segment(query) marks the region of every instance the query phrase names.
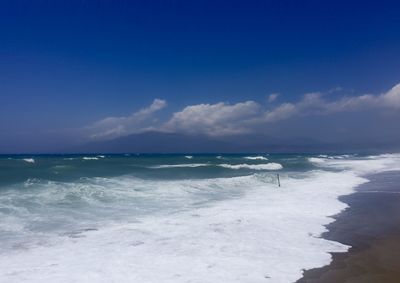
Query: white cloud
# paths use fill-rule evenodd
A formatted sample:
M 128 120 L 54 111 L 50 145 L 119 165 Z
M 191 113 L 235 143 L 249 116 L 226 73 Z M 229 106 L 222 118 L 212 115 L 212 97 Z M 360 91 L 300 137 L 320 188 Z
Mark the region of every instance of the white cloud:
M 253 101 L 249 101 L 232 105 L 224 103 L 208 104 L 203 104 L 188 106 L 181 111 L 174 113 L 171 119 L 164 125 L 164 129 L 171 131 L 191 133 L 203 133 L 214 136 L 232 134 L 246 133 L 254 131 L 264 124 L 275 123 L 282 120 L 293 118 L 297 116 L 307 116 L 332 115 L 335 113 L 353 111 L 364 111 L 370 109 L 396 109 L 400 108 L 400 83 L 387 92 L 380 95 L 365 94 L 365 95 L 345 97 L 332 101 L 325 99 L 325 94 L 318 92 L 305 94 L 298 102 L 292 103 L 282 103 L 273 108 L 265 109 L 259 104 Z M 272 101 L 276 99 L 275 96 Z
M 400 84 L 398 84 L 395 86 L 390 90 L 386 93 L 381 95 L 380 97 L 383 101 L 383 102 L 386 106 L 398 109 L 400 108 Z
M 158 99 L 157 98 L 153 100 L 152 104 L 148 107 L 142 109 L 132 115 L 132 116 L 139 117 L 145 117 L 157 111 L 162 109 L 167 106 L 166 100 Z
M 398 84 L 387 92 L 379 95 L 366 94 L 358 96 L 343 97 L 334 101 L 324 100 L 324 94 L 317 92 L 305 94 L 301 100 L 295 103 L 284 103 L 271 110 L 265 112 L 265 122 L 274 122 L 280 120 L 289 118 L 298 115 L 304 116 L 311 115 L 327 115 L 340 112 L 357 111 L 364 111 L 370 109 L 400 109 L 400 84 Z
M 274 102 L 278 97 L 280 94 L 278 93 L 273 93 L 269 95 L 267 101 L 270 103 Z
M 151 105 L 140 110 L 128 116 L 122 117 L 108 117 L 98 121 L 84 128 L 85 131 L 90 139 L 109 139 L 139 131 L 143 129 L 154 123 L 154 118 L 153 114 L 160 110 L 164 108 L 167 104 L 165 100 L 158 99 L 154 99 Z
M 167 104 L 165 100 L 155 99 L 151 105 L 125 117 L 108 117 L 96 122 L 84 129 L 87 134 L 91 139 L 108 139 L 136 132 L 149 130 L 197 134 L 204 134 L 212 136 L 219 136 L 248 133 L 263 129 L 269 124 L 275 123 L 284 120 L 307 116 L 334 115 L 345 112 L 372 111 L 400 110 L 400 83 L 387 92 L 378 95 L 366 94 L 358 96 L 345 96 L 335 100 L 330 99 L 331 90 L 325 93 L 316 92 L 305 94 L 299 101 L 290 103 L 286 102 L 275 106 L 271 105 L 265 107 L 254 101 L 247 101 L 234 104 L 224 103 L 190 105 L 172 114 L 171 118 L 165 122 L 156 120 L 155 113 L 164 108 Z M 268 100 L 272 102 L 276 100 L 278 94 L 271 94 Z
M 288 103 L 284 103 L 272 110 L 268 111 L 265 112 L 263 121 L 268 122 L 273 122 L 281 120 L 286 119 L 294 115 L 298 110 L 294 104 Z
M 246 126 L 247 121 L 255 118 L 261 114 L 261 106 L 257 103 L 253 101 L 247 101 L 245 102 L 231 105 L 226 103 L 206 104 L 201 104 L 189 106 L 186 107 L 181 111 L 174 113 L 171 119 L 164 125 L 164 129 L 172 131 L 181 131 L 189 133 L 203 133 L 216 136 L 221 135 L 244 133 L 249 130 Z

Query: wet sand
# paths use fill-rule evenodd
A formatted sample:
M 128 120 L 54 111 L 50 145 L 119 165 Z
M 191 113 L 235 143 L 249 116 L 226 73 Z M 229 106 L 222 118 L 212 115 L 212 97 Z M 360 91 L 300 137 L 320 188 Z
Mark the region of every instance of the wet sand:
M 330 265 L 320 268 L 305 271 L 303 278 L 296 283 L 335 283 L 342 282 L 351 283 L 356 282 L 369 283 L 400 282 L 400 171 L 394 171 L 368 176 L 370 182 L 360 186 L 354 194 L 342 197 L 341 201 L 347 203 L 350 207 L 335 217 L 336 221 L 328 226 L 329 231 L 323 235 L 324 238 L 340 242 L 352 246 L 348 253 L 332 254 L 333 260 Z

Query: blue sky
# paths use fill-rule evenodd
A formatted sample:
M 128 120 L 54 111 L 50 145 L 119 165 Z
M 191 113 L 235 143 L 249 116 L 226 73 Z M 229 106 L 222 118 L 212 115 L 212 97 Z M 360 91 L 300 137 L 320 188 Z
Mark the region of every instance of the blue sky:
M 288 136 L 273 128 L 304 129 L 304 135 L 315 134 L 315 138 L 328 140 L 333 137 L 315 129 L 313 118 L 317 116 L 334 128 L 343 125 L 343 113 L 350 115 L 355 127 L 346 130 L 351 131 L 373 124 L 382 131 L 375 134 L 389 140 L 396 138 L 394 125 L 385 126 L 398 116 L 397 92 L 391 100 L 384 97 L 400 80 L 400 19 L 398 12 L 400 5 L 392 1 L 192 1 L 2 1 L 0 5 L 0 152 L 38 151 L 101 138 L 112 138 L 149 129 L 160 131 L 173 131 L 220 136 L 252 132 Z M 265 117 L 291 105 L 295 105 L 290 115 L 266 122 Z M 319 101 L 310 106 L 304 106 L 308 93 L 318 93 Z M 367 103 L 359 98 L 364 95 L 372 95 Z M 329 103 L 342 104 L 340 111 Z M 357 132 L 353 135 L 368 138 L 366 134 Z M 271 94 L 277 94 L 274 101 L 268 101 Z M 354 122 L 365 119 L 366 125 Z M 340 129 L 334 134 L 340 137 Z M 295 136 L 303 136 L 300 130 Z M 239 121 L 248 121 L 241 126 Z

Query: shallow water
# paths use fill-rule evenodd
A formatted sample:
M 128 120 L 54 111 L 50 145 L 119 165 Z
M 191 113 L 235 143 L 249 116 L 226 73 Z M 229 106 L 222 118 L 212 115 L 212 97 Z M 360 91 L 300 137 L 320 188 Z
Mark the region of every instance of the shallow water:
M 320 238 L 327 224 L 333 220 L 329 217 L 345 209 L 346 205 L 338 200 L 339 196 L 351 193 L 356 186 L 367 181 L 362 177 L 366 174 L 400 168 L 400 155 L 361 156 L 351 155 L 341 156 L 288 154 L 284 155 L 73 155 L 1 156 L 0 162 L 0 281 L 9 282 L 249 282 L 295 282 L 301 275 L 303 270 L 328 264 L 331 259 L 329 252 L 347 251 L 347 246 Z M 277 185 L 277 173 L 280 173 L 281 187 Z

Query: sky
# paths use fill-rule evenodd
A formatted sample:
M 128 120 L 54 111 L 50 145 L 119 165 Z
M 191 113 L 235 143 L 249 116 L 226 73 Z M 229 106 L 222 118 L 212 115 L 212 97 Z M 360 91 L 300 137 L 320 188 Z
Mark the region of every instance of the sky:
M 323 142 L 387 144 L 400 143 L 400 18 L 398 14 L 400 4 L 395 1 L 236 1 L 178 0 L 150 1 L 15 1 L 2 0 L 0 4 L 0 153 L 49 152 L 95 141 L 104 141 L 148 131 L 206 136 L 222 140 L 237 137 L 242 140 L 257 134 L 266 144 L 271 136 L 294 143 L 306 139 Z

